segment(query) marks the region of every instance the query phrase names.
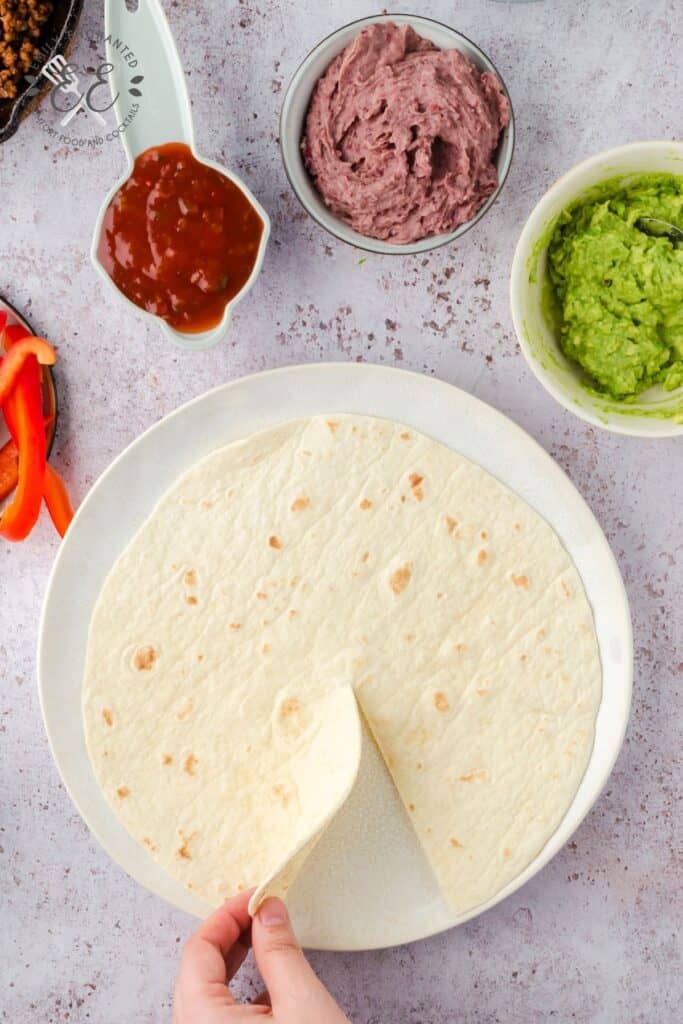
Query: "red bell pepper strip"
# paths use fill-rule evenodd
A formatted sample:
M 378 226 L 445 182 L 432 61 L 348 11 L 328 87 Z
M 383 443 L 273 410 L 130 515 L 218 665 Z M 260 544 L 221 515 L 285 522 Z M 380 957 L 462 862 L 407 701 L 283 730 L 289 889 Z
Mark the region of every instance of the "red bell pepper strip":
M 13 439 L 5 444 L 0 451 L 0 501 L 4 500 L 16 487 L 18 479 L 18 449 Z
M 12 437 L 0 450 L 0 502 L 4 501 L 16 487 L 18 479 L 18 449 L 16 443 Z M 55 417 L 49 416 L 44 418 L 44 427 L 46 434 L 46 445 L 49 441 L 49 433 Z
M 14 391 L 4 403 L 3 411 L 13 439 L 0 451 L 0 500 L 18 483 L 20 462 L 18 445 L 19 433 L 22 428 L 21 403 L 8 400 L 14 398 L 17 388 L 21 391 L 20 385 L 26 368 L 31 366 L 38 371 L 37 383 L 40 404 L 42 409 L 42 397 L 40 372 L 36 359 L 43 355 L 44 359 L 40 361 L 50 365 L 55 359 L 54 351 L 48 343 L 31 335 L 20 325 L 12 325 L 3 332 L 0 318 L 0 339 L 9 351 L 6 361 L 13 357 L 15 351 L 27 342 L 21 365 L 14 374 Z M 42 494 L 53 522 L 60 535 L 64 536 L 73 517 L 73 511 L 65 484 L 60 475 L 45 462 L 43 471 Z M 52 422 L 52 416 L 45 419 L 41 417 L 46 448 L 48 432 Z M 0 534 L 3 533 L 4 514 L 0 521 Z M 40 350 L 36 351 L 35 341 L 40 343 Z M 7 470 L 6 480 L 3 474 L 3 467 Z M 8 488 L 3 494 L 2 487 Z M 16 503 L 17 495 L 11 505 Z M 8 539 L 21 539 L 13 537 Z
M 44 484 L 44 496 L 46 505 L 53 523 L 62 538 L 70 524 L 74 514 L 65 484 L 61 476 L 47 463 Z
M 4 344 L 4 348 L 7 352 L 14 344 L 23 339 L 31 336 L 30 332 L 20 324 L 12 324 L 4 326 L 1 337 Z
M 0 363 L 0 407 L 4 404 L 7 397 L 12 390 L 21 369 L 29 356 L 33 354 L 41 365 L 53 365 L 56 360 L 56 355 L 51 345 L 43 339 L 33 336 L 28 336 L 12 344 L 8 352 Z
M 0 353 L 6 356 L 12 347 L 29 337 L 30 333 L 20 324 L 13 324 L 5 327 L 0 334 Z M 14 416 L 14 406 L 6 401 L 1 407 L 8 428 L 16 445 L 16 424 Z
M 28 535 L 38 519 L 43 497 L 46 461 L 46 440 L 43 422 L 40 368 L 35 355 L 29 354 L 16 377 L 14 387 L 4 403 L 3 408 L 4 415 L 18 449 L 18 483 L 13 497 L 0 516 L 0 535 L 11 541 L 20 541 Z M 19 324 L 4 328 L 3 335 L 5 346 L 8 350 L 28 334 Z
M 7 400 L 6 407 L 10 408 L 19 455 L 17 488 L 11 501 L 4 509 L 0 518 L 0 534 L 9 540 L 16 541 L 23 540 L 31 531 L 39 516 L 43 495 L 46 461 L 46 443 L 42 417 L 39 370 L 34 357 L 22 367 L 14 390 Z

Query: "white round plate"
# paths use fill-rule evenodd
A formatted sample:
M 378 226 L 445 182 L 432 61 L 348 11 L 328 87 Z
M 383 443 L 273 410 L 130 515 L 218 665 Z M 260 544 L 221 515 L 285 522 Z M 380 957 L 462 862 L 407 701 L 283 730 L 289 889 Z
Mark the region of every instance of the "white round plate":
M 94 777 L 87 754 L 81 712 L 81 685 L 90 615 L 107 572 L 163 494 L 185 470 L 213 449 L 284 420 L 322 413 L 348 412 L 395 419 L 452 447 L 493 474 L 535 508 L 553 526 L 576 563 L 594 611 L 603 669 L 603 695 L 598 715 L 595 746 L 582 784 L 560 827 L 528 868 L 489 902 L 458 918 L 444 903 L 376 750 L 367 743 L 358 787 L 312 855 L 290 896 L 290 908 L 303 945 L 314 948 L 351 950 L 383 947 L 418 939 L 456 925 L 500 901 L 537 873 L 571 836 L 599 794 L 619 752 L 628 718 L 632 677 L 632 635 L 626 594 L 615 560 L 595 518 L 562 470 L 523 430 L 482 401 L 433 378 L 388 368 L 358 364 L 318 364 L 274 370 L 228 383 L 187 404 L 152 427 L 119 456 L 90 491 L 70 527 L 52 571 L 42 615 L 38 657 L 39 685 L 44 718 L 53 753 L 66 787 L 86 823 L 110 856 L 141 884 L 187 912 L 202 915 L 209 909 L 156 865 L 116 819 Z

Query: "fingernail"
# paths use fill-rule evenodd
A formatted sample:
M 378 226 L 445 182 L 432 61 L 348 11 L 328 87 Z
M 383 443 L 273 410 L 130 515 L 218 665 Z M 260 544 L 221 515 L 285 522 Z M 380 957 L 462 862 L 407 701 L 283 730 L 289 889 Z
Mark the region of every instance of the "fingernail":
M 288 919 L 288 914 L 285 905 L 280 899 L 274 898 L 268 898 L 258 910 L 258 915 L 262 923 L 267 927 L 285 924 Z

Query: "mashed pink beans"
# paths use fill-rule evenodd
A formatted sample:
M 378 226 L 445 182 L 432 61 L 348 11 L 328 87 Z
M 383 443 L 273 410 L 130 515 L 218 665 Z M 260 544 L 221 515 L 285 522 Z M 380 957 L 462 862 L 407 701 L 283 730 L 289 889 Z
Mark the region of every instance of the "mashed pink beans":
M 452 230 L 473 217 L 497 185 L 497 171 L 493 159 L 502 131 L 509 121 L 509 104 L 496 75 L 480 71 L 459 50 L 440 50 L 409 27 L 382 22 L 363 29 L 354 41 L 334 60 L 316 84 L 307 117 L 302 147 L 306 166 L 327 207 L 362 235 L 403 244 Z

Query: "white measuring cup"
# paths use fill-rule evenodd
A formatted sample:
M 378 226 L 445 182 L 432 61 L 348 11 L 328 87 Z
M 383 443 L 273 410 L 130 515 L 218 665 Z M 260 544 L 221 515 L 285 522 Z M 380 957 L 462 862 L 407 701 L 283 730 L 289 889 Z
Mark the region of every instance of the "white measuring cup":
M 114 104 L 118 132 L 128 160 L 128 169 L 111 189 L 103 203 L 96 221 L 91 249 L 91 260 L 95 268 L 121 300 L 149 320 L 156 321 L 170 340 L 184 349 L 200 350 L 213 346 L 225 336 L 229 326 L 233 308 L 252 286 L 260 271 L 270 230 L 269 216 L 239 177 L 220 164 L 202 157 L 196 150 L 192 118 L 186 84 L 179 57 L 168 23 L 158 0 L 138 0 L 137 10 L 128 10 L 125 0 L 105 0 L 105 33 L 107 61 L 113 65 L 110 77 L 112 96 L 117 97 Z M 209 330 L 194 333 L 179 331 L 158 316 L 139 307 L 120 291 L 99 260 L 98 249 L 105 216 L 111 201 L 130 175 L 136 158 L 147 149 L 172 142 L 186 143 L 199 161 L 228 178 L 240 189 L 258 214 L 263 226 L 257 257 L 248 281 L 226 306 L 221 322 Z M 133 118 L 122 128 L 127 111 L 122 97 L 128 98 L 132 86 L 141 96 Z M 139 75 L 144 76 L 139 86 L 130 82 Z

